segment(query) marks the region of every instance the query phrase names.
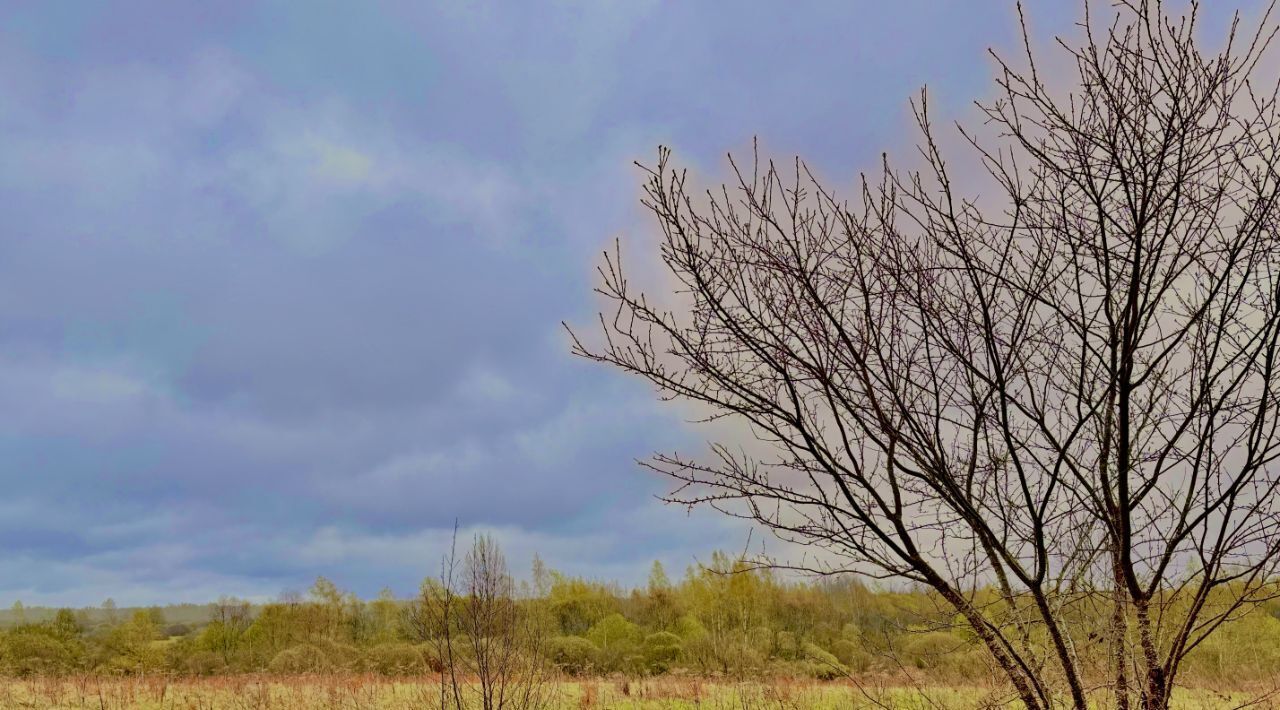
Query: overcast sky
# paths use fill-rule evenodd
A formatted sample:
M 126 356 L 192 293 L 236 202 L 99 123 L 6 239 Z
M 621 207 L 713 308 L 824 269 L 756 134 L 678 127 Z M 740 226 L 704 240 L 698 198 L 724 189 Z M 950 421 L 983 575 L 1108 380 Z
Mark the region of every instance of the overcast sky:
M 570 357 L 560 321 L 589 323 L 594 257 L 616 236 L 642 248 L 654 235 L 637 202 L 641 178 L 632 160 L 651 161 L 660 142 L 674 146 L 677 161 L 713 176 L 757 134 L 771 155 L 801 154 L 836 183 L 873 168 L 880 152 L 909 150 L 907 98 L 928 83 L 941 116 L 956 116 L 991 85 L 987 46 L 1014 47 L 1012 3 L 923 0 L 812 3 L 612 2 L 69 2 L 0 1 L 0 604 L 97 604 L 110 595 L 122 604 L 208 600 L 224 593 L 263 598 L 307 587 L 318 573 L 367 596 L 385 585 L 407 595 L 436 565 L 453 526 L 496 532 L 520 574 L 535 550 L 557 570 L 631 583 L 642 579 L 653 558 L 680 570 L 717 548 L 742 548 L 745 527 L 655 502 L 665 485 L 634 462 L 656 449 L 699 450 L 700 436 L 640 383 Z M 1036 30 L 1070 30 L 1075 3 L 1028 2 Z

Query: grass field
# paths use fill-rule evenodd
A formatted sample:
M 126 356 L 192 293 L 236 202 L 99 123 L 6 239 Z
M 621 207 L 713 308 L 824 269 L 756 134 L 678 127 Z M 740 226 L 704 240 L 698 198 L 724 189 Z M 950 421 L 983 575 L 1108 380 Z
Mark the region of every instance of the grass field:
M 27 708 L 46 710 L 119 710 L 123 709 L 160 710 L 403 710 L 439 707 L 439 685 L 430 679 L 395 681 L 373 676 L 354 675 L 348 676 L 237 676 L 185 679 L 159 677 L 110 679 L 93 677 L 13 679 L 0 681 L 0 709 Z M 662 679 L 573 682 L 560 682 L 551 687 L 549 710 L 623 709 L 650 710 L 706 708 L 711 710 L 887 708 L 917 709 L 997 707 L 990 691 L 979 688 L 910 689 L 890 686 L 858 688 L 846 683 L 717 683 L 689 679 Z M 1265 694 L 1237 692 L 1228 695 L 1204 689 L 1179 691 L 1173 707 L 1183 710 L 1211 710 L 1246 707 L 1271 708 L 1280 706 Z

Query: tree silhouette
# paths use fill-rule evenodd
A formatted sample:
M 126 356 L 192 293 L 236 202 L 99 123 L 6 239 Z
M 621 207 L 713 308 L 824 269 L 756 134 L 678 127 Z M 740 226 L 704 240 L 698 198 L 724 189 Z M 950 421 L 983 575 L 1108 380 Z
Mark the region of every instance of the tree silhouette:
M 716 441 L 705 458 L 659 454 L 649 465 L 680 482 L 670 499 L 748 517 L 787 539 L 825 549 L 827 562 L 801 565 L 823 573 L 853 571 L 927 585 L 969 626 L 1027 708 L 1086 707 L 1091 685 L 1104 674 L 1117 707 L 1165 708 L 1182 659 L 1219 625 L 1274 594 L 1280 535 L 1276 490 L 1280 317 L 1276 90 L 1250 81 L 1273 34 L 1269 9 L 1256 32 L 1242 32 L 1237 18 L 1221 51 L 1206 54 L 1197 43 L 1197 8 L 1173 17 L 1159 2 L 1119 2 L 1114 22 L 1101 27 L 1086 11 L 1081 42 L 1059 41 L 1075 71 L 1070 91 L 1057 91 L 1043 72 L 1023 23 L 1026 62 L 1020 69 L 996 54 L 998 97 L 980 106 L 984 127 L 958 133 L 982 169 L 976 177 L 948 167 L 923 94 L 913 103 L 923 167 L 900 172 L 888 163 L 847 202 L 822 185 L 801 160 L 784 169 L 758 158 L 749 170 L 732 163 L 736 183 L 700 195 L 663 149 L 647 175 L 645 203 L 661 228 L 661 258 L 674 282 L 663 305 L 627 280 L 619 251 L 604 255 L 598 290 L 610 304 L 597 342 L 574 336 L 575 353 L 644 377 L 668 397 L 747 424 L 765 452 Z M 1089 667 L 1083 648 L 1109 642 L 1108 668 Z M 1102 606 L 1106 629 L 1073 622 Z

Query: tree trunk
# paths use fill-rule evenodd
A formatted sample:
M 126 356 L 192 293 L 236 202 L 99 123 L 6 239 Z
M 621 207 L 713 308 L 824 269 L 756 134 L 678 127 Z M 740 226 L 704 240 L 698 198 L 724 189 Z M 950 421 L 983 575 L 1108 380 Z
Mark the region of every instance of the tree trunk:
M 1112 550 L 1114 576 L 1113 609 L 1110 632 L 1111 656 L 1114 673 L 1114 684 L 1113 688 L 1116 710 L 1129 710 L 1129 686 L 1127 674 L 1126 641 L 1128 628 L 1127 619 L 1127 599 L 1118 551 Z
M 1142 710 L 1167 710 L 1169 701 L 1169 690 L 1163 667 L 1160 663 L 1151 625 L 1149 610 L 1149 601 L 1145 599 L 1135 599 L 1135 606 L 1145 670 L 1145 677 L 1141 694 Z

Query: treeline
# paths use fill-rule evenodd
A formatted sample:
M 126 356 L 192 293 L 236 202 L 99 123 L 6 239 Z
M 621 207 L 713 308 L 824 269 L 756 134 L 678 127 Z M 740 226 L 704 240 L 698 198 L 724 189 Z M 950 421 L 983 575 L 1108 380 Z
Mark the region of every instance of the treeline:
M 655 562 L 644 587 L 632 590 L 550 571 L 536 560 L 531 580 L 516 586 L 500 568 L 498 586 L 476 587 L 474 569 L 460 568 L 458 578 L 428 578 L 416 599 L 397 599 L 387 590 L 374 600 L 363 600 L 321 577 L 306 595 L 291 595 L 262 606 L 227 598 L 208 606 L 182 606 L 180 621 L 165 615 L 171 608 L 36 611 L 14 608 L 0 634 L 0 672 L 9 675 L 96 673 L 116 675 L 369 672 L 394 675 L 441 673 L 496 647 L 496 638 L 509 635 L 521 654 L 555 672 L 573 676 L 623 674 L 634 676 L 674 673 L 730 677 L 786 676 L 825 679 L 872 674 L 906 674 L 946 681 L 983 679 L 990 673 L 984 653 L 930 592 L 876 590 L 851 577 L 794 582 L 719 553 L 675 581 Z M 1229 623 L 1193 653 L 1188 677 L 1206 682 L 1242 683 L 1280 674 L 1280 603 L 1268 603 Z M 1081 654 L 1105 655 L 1105 647 L 1079 649 Z

